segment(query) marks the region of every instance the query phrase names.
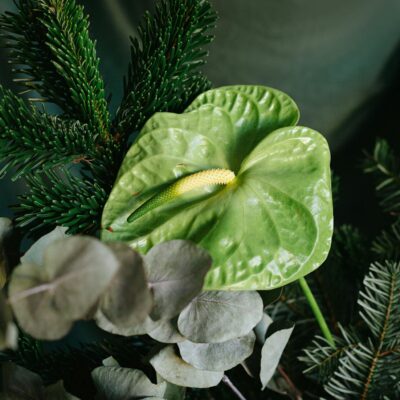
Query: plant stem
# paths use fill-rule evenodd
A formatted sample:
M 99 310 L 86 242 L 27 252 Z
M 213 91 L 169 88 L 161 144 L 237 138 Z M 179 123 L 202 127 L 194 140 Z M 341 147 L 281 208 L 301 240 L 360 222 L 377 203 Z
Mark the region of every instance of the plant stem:
M 232 392 L 236 395 L 238 399 L 242 400 L 246 400 L 246 399 L 239 390 L 232 382 L 228 377 L 227 375 L 224 375 L 222 379 L 222 382 L 230 388 Z
M 299 279 L 299 283 L 308 302 L 312 310 L 317 321 L 324 336 L 329 343 L 335 348 L 335 345 L 333 337 L 328 326 L 319 306 L 306 280 L 304 277 Z
M 278 371 L 286 382 L 290 388 L 292 392 L 291 394 L 293 395 L 295 400 L 302 400 L 302 396 L 301 393 L 294 384 L 290 377 L 289 377 L 285 371 L 282 366 L 279 365 L 277 368 Z

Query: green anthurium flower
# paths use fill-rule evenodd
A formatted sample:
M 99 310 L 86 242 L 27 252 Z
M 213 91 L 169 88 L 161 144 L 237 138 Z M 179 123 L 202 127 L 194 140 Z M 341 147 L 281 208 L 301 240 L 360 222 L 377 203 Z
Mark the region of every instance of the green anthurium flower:
M 298 120 L 299 112 L 293 100 L 282 92 L 265 87 L 253 86 L 231 86 L 208 91 L 199 96 L 182 114 L 156 113 L 146 124 L 124 160 L 115 184 L 104 210 L 102 222 L 102 238 L 109 241 L 118 240 L 127 242 L 138 251 L 145 253 L 155 244 L 174 239 L 191 239 L 209 252 L 214 262 L 205 280 L 205 289 L 214 290 L 240 289 L 245 290 L 270 289 L 285 285 L 315 270 L 325 259 L 330 247 L 333 225 L 330 173 L 330 152 L 326 141 L 319 133 L 308 128 L 295 126 Z

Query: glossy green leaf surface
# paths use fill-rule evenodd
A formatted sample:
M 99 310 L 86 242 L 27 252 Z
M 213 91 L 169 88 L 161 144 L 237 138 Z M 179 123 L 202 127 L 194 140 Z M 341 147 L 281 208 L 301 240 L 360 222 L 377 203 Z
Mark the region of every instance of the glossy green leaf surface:
M 205 92 L 196 99 L 183 114 L 156 113 L 146 124 L 124 160 L 115 184 L 103 213 L 102 226 L 102 238 L 109 241 L 120 240 L 126 242 L 139 251 L 145 253 L 158 243 L 174 239 L 192 240 L 208 251 L 214 261 L 206 277 L 204 289 L 215 290 L 238 289 L 242 290 L 269 289 L 282 286 L 315 270 L 325 259 L 330 247 L 333 224 L 330 175 L 330 155 L 327 143 L 320 133 L 308 128 L 295 126 L 299 116 L 298 108 L 290 97 L 274 89 L 256 86 L 231 86 Z M 236 175 L 233 181 L 225 185 L 210 184 L 173 197 L 129 222 L 128 218 L 141 206 L 184 177 L 210 169 L 232 170 Z

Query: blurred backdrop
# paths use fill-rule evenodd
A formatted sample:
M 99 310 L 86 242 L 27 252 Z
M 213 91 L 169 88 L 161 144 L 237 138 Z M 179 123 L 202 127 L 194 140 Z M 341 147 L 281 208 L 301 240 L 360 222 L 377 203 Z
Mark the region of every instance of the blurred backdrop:
M 362 215 L 363 178 L 355 167 L 363 146 L 371 147 L 376 135 L 400 137 L 397 116 L 400 103 L 399 91 L 400 65 L 400 0 L 339 0 L 333 1 L 301 0 L 211 0 L 219 14 L 219 21 L 205 71 L 214 86 L 230 84 L 261 84 L 278 88 L 290 94 L 299 105 L 302 115 L 300 123 L 318 130 L 328 138 L 333 152 L 333 168 L 341 175 L 343 188 L 360 185 L 360 190 L 350 191 L 345 195 L 346 207 L 337 212 L 345 218 L 357 218 L 356 214 Z M 115 111 L 122 94 L 122 78 L 125 73 L 129 57 L 129 36 L 136 35 L 136 28 L 144 11 L 154 7 L 154 0 L 80 0 L 91 16 L 92 35 L 98 40 L 98 53 L 108 93 L 112 94 L 111 108 Z M 9 215 L 5 205 L 14 202 L 19 187 L 5 179 L 0 182 L 0 215 Z M 12 87 L 11 78 L 4 51 L 0 49 L 0 83 Z M 14 9 L 13 0 L 0 0 L 0 12 Z M 360 217 L 361 225 L 366 222 Z

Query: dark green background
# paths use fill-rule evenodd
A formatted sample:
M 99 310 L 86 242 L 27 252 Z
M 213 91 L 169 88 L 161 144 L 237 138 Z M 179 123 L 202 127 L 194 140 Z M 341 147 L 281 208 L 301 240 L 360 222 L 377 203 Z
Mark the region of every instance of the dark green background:
M 362 146 L 371 148 L 375 135 L 399 137 L 400 131 L 397 122 L 399 112 L 400 20 L 400 0 L 348 0 L 332 1 L 310 0 L 212 0 L 219 14 L 216 38 L 210 49 L 210 54 L 205 71 L 215 86 L 230 84 L 262 84 L 278 88 L 290 94 L 299 105 L 302 115 L 300 123 L 318 130 L 328 138 L 333 152 L 333 166 L 342 178 L 342 207 L 336 211 L 339 218 L 359 222 L 362 226 L 369 223 L 365 217 L 369 207 L 364 198 L 373 192 L 356 166 L 362 155 Z M 129 57 L 129 35 L 135 35 L 137 24 L 145 9 L 152 9 L 154 0 L 81 0 L 91 16 L 93 37 L 98 40 L 98 52 L 108 92 L 113 94 L 111 106 L 114 111 L 121 97 L 122 77 L 125 73 Z M 0 182 L 0 215 L 10 215 L 6 206 L 14 201 L 21 184 L 12 184 L 6 179 Z M 5 53 L 0 51 L 0 83 L 12 86 Z M 0 12 L 13 9 L 12 0 L 0 0 Z

